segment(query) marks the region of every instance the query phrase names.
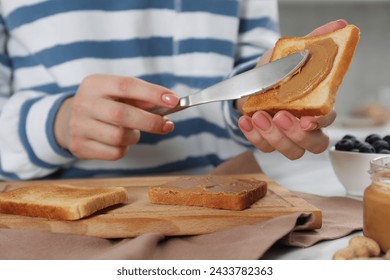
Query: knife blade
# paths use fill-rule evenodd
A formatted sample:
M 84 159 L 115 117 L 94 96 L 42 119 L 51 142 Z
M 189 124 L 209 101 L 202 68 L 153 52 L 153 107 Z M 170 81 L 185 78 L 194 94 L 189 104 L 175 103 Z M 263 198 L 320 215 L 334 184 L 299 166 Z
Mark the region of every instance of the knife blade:
M 310 53 L 306 50 L 303 50 L 266 64 L 232 77 L 195 93 L 181 98 L 177 106 L 173 108 L 169 108 L 157 106 L 151 109 L 150 112 L 160 115 L 168 115 L 185 109 L 191 107 L 212 102 L 234 100 L 254 94 L 259 94 L 264 92 L 271 88 L 275 87 L 279 84 L 287 80 L 293 75 L 298 72 L 308 59 Z

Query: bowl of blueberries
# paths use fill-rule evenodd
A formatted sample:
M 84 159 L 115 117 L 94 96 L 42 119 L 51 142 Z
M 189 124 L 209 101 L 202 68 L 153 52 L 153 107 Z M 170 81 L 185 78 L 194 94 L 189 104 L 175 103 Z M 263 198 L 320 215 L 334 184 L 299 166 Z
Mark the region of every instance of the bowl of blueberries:
M 334 171 L 338 179 L 345 188 L 348 195 L 362 197 L 366 188 L 371 184 L 371 179 L 369 174 L 370 164 L 371 160 L 385 156 L 390 156 L 390 135 L 381 136 L 378 134 L 371 134 L 362 139 L 360 139 L 352 135 L 348 134 L 341 138 L 329 151 L 329 157 Z

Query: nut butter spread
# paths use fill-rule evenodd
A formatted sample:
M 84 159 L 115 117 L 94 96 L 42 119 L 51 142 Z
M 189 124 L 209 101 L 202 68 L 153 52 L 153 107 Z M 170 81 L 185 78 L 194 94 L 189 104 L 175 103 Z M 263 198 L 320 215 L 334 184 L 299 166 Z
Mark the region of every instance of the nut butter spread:
M 365 189 L 363 201 L 364 208 L 363 211 L 363 231 L 364 235 L 373 239 L 379 244 L 383 252 L 390 250 L 390 156 L 385 156 L 374 159 L 370 163 L 370 168 L 369 172 L 371 176 L 371 185 Z
M 289 80 L 281 85 L 277 97 L 280 102 L 286 103 L 300 98 L 311 92 L 329 73 L 332 69 L 335 57 L 338 51 L 338 45 L 330 38 L 310 44 L 307 44 L 305 48 L 309 50 L 310 56 L 308 60 L 297 75 L 292 76 Z
M 364 235 L 368 236 L 377 241 L 381 248 L 383 252 L 390 250 L 390 185 L 377 182 L 373 182 L 371 186 L 367 188 L 364 194 Z M 386 175 L 389 176 L 390 174 Z
M 184 177 L 179 181 L 175 181 L 166 184 L 172 189 L 178 188 L 182 191 L 195 192 L 214 192 L 233 193 L 238 194 L 245 193 L 260 186 L 262 182 L 255 179 L 234 178 L 227 176 L 200 176 L 198 177 Z
M 267 182 L 248 178 L 234 178 L 229 176 L 205 175 L 203 176 L 182 177 L 158 186 L 153 186 L 149 188 L 149 196 L 150 202 L 157 204 L 185 205 L 192 206 L 200 206 L 212 208 L 234 210 L 242 210 L 247 208 L 266 195 L 267 189 Z

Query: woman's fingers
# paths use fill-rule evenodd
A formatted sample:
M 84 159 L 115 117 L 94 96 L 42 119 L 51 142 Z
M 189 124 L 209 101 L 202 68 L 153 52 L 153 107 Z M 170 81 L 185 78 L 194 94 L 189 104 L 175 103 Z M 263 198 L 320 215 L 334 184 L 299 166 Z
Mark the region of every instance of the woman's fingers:
M 305 149 L 284 134 L 282 130 L 275 124 L 271 116 L 265 112 L 259 111 L 252 116 L 252 120 L 254 127 L 269 144 L 285 156 L 290 159 L 297 159 L 304 155 Z
M 170 90 L 164 87 L 146 82 L 146 81 L 132 77 L 128 77 L 108 75 L 102 75 L 98 74 L 86 77 L 81 84 L 81 90 L 86 89 L 95 95 L 97 94 L 106 98 L 119 99 L 125 102 L 127 101 L 132 102 L 137 101 L 148 102 L 152 104 L 167 107 L 172 107 L 176 106 L 180 99 Z
M 245 136 L 252 145 L 258 149 L 266 153 L 272 152 L 275 151 L 275 148 L 269 144 L 265 138 L 255 129 L 253 125 L 252 118 L 248 116 L 243 116 L 239 119 L 238 124 L 242 132 L 243 132 Z
M 297 159 L 303 156 L 306 150 L 315 153 L 321 153 L 329 146 L 329 137 L 320 129 L 324 123 L 326 125 L 331 118 L 323 117 L 324 122 L 321 124 L 322 120 L 318 121 L 316 129 L 309 131 L 304 130 L 300 120 L 288 112 L 284 111 L 278 112 L 273 118 L 267 113 L 263 111 L 258 111 L 251 117 L 245 116 L 241 117 L 238 124 L 240 128 L 248 140 L 258 149 L 264 152 L 271 152 L 276 150 L 285 156 L 290 159 Z
M 301 127 L 306 131 L 312 131 L 320 128 L 324 128 L 327 127 L 332 124 L 335 120 L 337 115 L 335 110 L 333 109 L 331 112 L 324 116 L 305 116 L 301 117 L 300 122 Z
M 81 159 L 100 159 L 113 160 L 123 157 L 129 146 L 137 144 L 140 138 L 140 131 L 158 134 L 168 134 L 174 129 L 174 124 L 168 118 L 153 114 L 145 110 L 154 106 L 173 107 L 178 103 L 179 99 L 173 92 L 163 87 L 146 82 L 136 78 L 107 75 L 93 75 L 84 79 L 78 89 L 75 96 L 63 102 L 57 114 L 55 124 L 55 135 L 57 143 Z
M 347 21 L 343 19 L 338 19 L 340 20 L 333 21 L 326 24 L 317 28 L 308 34 L 307 37 L 311 36 L 315 36 L 324 34 L 332 32 L 337 30 L 343 28 L 348 25 L 348 23 Z
M 327 135 L 322 131 L 319 123 L 316 123 L 316 128 L 309 131 L 302 129 L 301 121 L 291 114 L 285 111 L 280 111 L 274 116 L 273 120 L 275 125 L 281 130 L 285 137 L 290 139 L 294 144 L 300 147 L 313 153 L 320 153 L 327 149 L 329 143 L 329 139 Z
M 105 123 L 94 120 L 86 120 L 86 121 L 77 125 L 77 127 L 74 126 L 72 127 L 73 131 L 78 131 L 79 133 L 75 138 L 87 139 L 100 142 L 103 144 L 113 146 L 126 146 L 133 145 L 137 144 L 140 138 L 140 131 L 135 129 L 129 129 L 119 126 L 115 126 Z
M 123 157 L 127 152 L 130 146 L 113 146 L 104 144 L 100 142 L 89 139 L 85 139 L 84 141 L 76 142 L 73 145 L 72 150 L 72 154 L 78 158 L 83 159 L 107 160 L 117 160 Z
M 91 111 L 91 118 L 110 124 L 121 127 L 131 129 L 137 129 L 146 132 L 158 134 L 166 134 L 172 131 L 174 127 L 173 123 L 168 118 L 157 115 L 151 113 L 123 102 L 119 102 L 115 100 L 103 99 L 97 99 L 94 103 L 95 109 Z

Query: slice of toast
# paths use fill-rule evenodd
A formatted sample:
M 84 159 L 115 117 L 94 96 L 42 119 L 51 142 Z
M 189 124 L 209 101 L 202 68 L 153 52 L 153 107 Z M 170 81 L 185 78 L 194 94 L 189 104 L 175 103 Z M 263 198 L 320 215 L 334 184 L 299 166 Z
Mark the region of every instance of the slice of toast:
M 126 202 L 128 198 L 126 189 L 119 187 L 88 187 L 69 185 L 52 185 L 50 186 L 30 186 L 17 189 L 0 194 L 0 213 L 38 217 L 62 220 L 77 220 L 90 215 L 101 209 L 117 204 Z
M 258 110 L 262 110 L 266 111 L 272 115 L 281 110 L 286 110 L 298 117 L 309 115 L 316 116 L 328 114 L 332 109 L 334 105 L 337 92 L 352 61 L 353 56 L 360 37 L 360 31 L 355 25 L 348 25 L 346 27 L 333 32 L 321 35 L 309 37 L 291 37 L 281 38 L 276 44 L 270 59 L 270 61 L 276 60 L 292 53 L 306 49 L 309 45 L 316 44 L 326 39 L 332 39 L 337 46 L 337 52 L 335 56 L 329 72 L 315 85 L 305 95 L 293 100 L 284 101 L 280 99 L 280 86 L 269 90 L 261 94 L 250 96 L 244 104 L 243 109 L 244 114 L 251 116 Z M 295 74 L 300 76 L 301 73 Z
M 216 175 L 205 175 L 201 176 L 183 177 L 173 181 L 157 186 L 149 187 L 149 198 L 151 203 L 158 204 L 183 205 L 192 206 L 198 206 L 221 209 L 236 210 L 242 210 L 247 208 L 266 195 L 267 190 L 267 186 L 266 182 L 253 179 L 242 179 L 228 176 Z

